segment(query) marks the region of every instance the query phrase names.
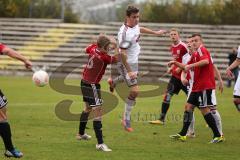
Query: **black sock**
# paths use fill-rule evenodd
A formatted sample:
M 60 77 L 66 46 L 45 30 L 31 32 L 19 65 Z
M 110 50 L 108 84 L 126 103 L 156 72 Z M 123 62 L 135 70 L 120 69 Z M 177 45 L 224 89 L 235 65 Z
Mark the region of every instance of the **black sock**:
M 163 102 L 162 105 L 162 110 L 160 115 L 160 119 L 161 121 L 165 121 L 165 118 L 170 105 L 170 103 L 167 103 Z
M 0 123 L 0 134 L 3 140 L 5 147 L 5 149 L 10 151 L 14 149 L 14 147 L 12 143 L 11 136 L 11 131 L 9 123 L 5 122 L 7 123 Z
M 79 132 L 80 135 L 84 135 L 87 123 L 88 119 L 90 113 L 89 112 L 85 112 L 83 111 L 80 117 Z
M 238 111 L 240 111 L 240 104 L 236 104 L 235 102 L 235 105 Z
M 99 144 L 103 144 L 104 143 L 103 140 L 102 129 L 102 125 L 101 121 L 93 121 L 93 126 L 95 133 L 98 143 Z
M 193 112 L 192 111 L 188 112 L 190 111 L 186 111 L 184 112 L 183 127 L 180 133 L 178 133 L 182 136 L 186 136 L 188 129 L 192 121 L 193 117 Z
M 218 128 L 217 127 L 216 122 L 214 118 L 211 113 L 210 111 L 209 114 L 208 112 L 205 116 L 204 114 L 204 118 L 208 125 L 212 130 L 214 134 L 214 137 L 220 137 L 221 135 L 219 132 Z

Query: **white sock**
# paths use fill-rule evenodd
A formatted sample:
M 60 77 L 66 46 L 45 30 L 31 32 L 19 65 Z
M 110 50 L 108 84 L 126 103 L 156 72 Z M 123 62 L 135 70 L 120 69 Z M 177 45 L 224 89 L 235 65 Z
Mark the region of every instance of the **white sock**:
M 222 126 L 221 116 L 220 115 L 218 111 L 216 110 L 212 110 L 211 112 L 216 122 L 217 126 L 218 129 L 221 135 L 223 135 Z
M 135 104 L 135 100 L 131 100 L 127 98 L 125 103 L 125 107 L 124 118 L 127 120 L 131 120 L 131 113 L 132 109 Z
M 193 112 L 193 118 L 189 127 L 188 132 L 190 134 L 195 133 L 194 124 L 195 126 L 195 117 Z

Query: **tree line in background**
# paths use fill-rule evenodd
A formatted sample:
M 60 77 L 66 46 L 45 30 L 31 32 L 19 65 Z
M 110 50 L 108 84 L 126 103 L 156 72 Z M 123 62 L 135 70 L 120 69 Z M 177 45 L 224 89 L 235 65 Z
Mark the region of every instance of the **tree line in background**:
M 178 0 L 165 1 L 163 2 L 159 0 L 150 0 L 143 3 L 139 4 L 141 9 L 141 22 L 179 23 L 204 24 L 221 24 L 240 25 L 240 0 L 195 0 L 195 3 L 191 0 L 186 1 Z M 10 17 L 33 18 L 61 18 L 61 0 L 0 0 L 0 17 Z M 72 0 L 65 0 L 65 7 L 64 22 L 79 23 L 79 15 L 73 13 L 71 6 Z M 117 15 L 118 19 L 115 21 L 123 21 L 125 13 L 126 6 L 130 3 L 134 3 L 134 0 L 129 0 L 121 5 L 117 10 Z
M 61 4 L 61 0 L 0 0 L 0 17 L 4 17 L 25 18 L 61 18 L 61 12 L 62 8 Z M 70 3 L 72 1 L 65 1 L 65 3 L 64 22 L 68 22 L 77 23 L 79 20 L 78 16 L 72 12 L 71 6 Z
M 189 0 L 189 2 L 183 2 L 180 0 L 175 0 L 172 2 L 161 3 L 157 3 L 157 0 L 141 4 L 141 21 L 148 22 L 153 22 L 176 23 L 180 23 L 203 24 L 221 24 L 240 25 L 240 0 L 211 0 L 213 1 L 205 0 L 196 0 L 196 2 Z

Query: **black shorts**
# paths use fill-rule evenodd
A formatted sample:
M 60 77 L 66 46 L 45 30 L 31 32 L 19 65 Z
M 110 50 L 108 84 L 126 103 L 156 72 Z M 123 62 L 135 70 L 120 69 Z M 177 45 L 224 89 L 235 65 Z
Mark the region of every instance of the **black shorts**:
M 187 103 L 194 105 L 194 106 L 198 106 L 199 108 L 208 107 L 216 107 L 216 101 L 215 90 L 211 89 L 207 89 L 209 90 L 206 90 L 198 92 L 191 92 L 188 98 Z
M 6 106 L 8 102 L 6 97 L 4 95 L 0 89 L 0 109 Z
M 81 89 L 83 97 L 83 101 L 88 103 L 90 107 L 92 107 L 101 106 L 103 102 L 101 98 L 101 89 L 100 91 L 101 87 L 100 84 L 90 84 L 86 82 L 83 79 L 81 82 Z
M 186 95 L 188 92 L 187 86 L 184 86 L 181 81 L 181 80 L 173 76 L 171 76 L 171 77 L 168 84 L 167 88 L 167 92 L 171 94 L 178 94 L 180 91 L 181 89 Z

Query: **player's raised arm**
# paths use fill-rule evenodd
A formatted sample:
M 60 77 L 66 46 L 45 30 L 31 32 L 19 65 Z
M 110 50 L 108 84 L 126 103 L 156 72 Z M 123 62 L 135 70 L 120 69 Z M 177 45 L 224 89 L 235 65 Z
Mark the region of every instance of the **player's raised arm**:
M 148 28 L 144 27 L 140 27 L 140 33 L 152 34 L 157 35 L 162 35 L 166 33 L 168 32 L 165 30 L 154 31 Z
M 26 68 L 30 68 L 32 67 L 32 63 L 19 53 L 16 51 L 8 47 L 5 47 L 2 52 L 3 54 L 7 55 L 12 58 L 22 61 L 25 65 Z

